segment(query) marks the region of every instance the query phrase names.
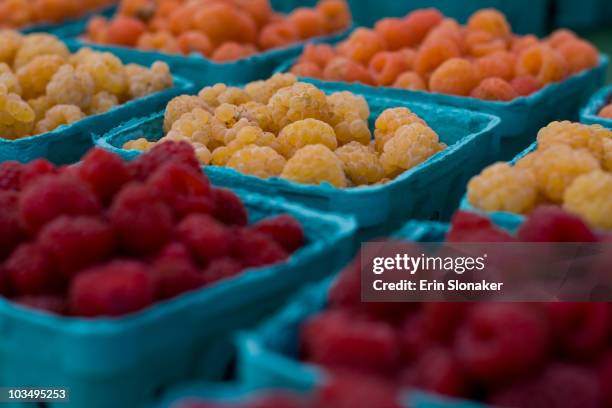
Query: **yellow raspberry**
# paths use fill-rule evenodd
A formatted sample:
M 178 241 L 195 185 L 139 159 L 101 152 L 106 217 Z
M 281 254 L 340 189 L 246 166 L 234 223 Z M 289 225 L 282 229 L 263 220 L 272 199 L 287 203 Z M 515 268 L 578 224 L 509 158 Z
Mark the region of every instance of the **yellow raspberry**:
M 79 107 L 75 105 L 56 105 L 47 111 L 44 118 L 37 123 L 35 127 L 35 132 L 38 134 L 51 131 L 63 125 L 67 125 L 75 122 L 86 116 Z
M 538 194 L 535 177 L 531 171 L 526 170 L 516 167 L 512 167 L 506 163 L 497 163 L 488 167 L 479 175 L 472 178 L 468 184 L 468 199 L 471 205 L 479 209 L 492 212 L 501 211 L 522 214 L 528 213 L 536 206 Z
M 267 104 L 271 98 L 279 89 L 293 85 L 297 82 L 297 78 L 291 74 L 285 74 L 279 73 L 266 80 L 255 81 L 250 83 L 245 86 L 245 92 L 255 101 L 260 103 Z
M 228 161 L 227 166 L 245 174 L 256 176 L 262 178 L 267 178 L 279 176 L 282 172 L 286 162 L 285 158 L 271 148 L 266 146 L 248 145 L 235 152 Z
M 92 98 L 90 104 L 87 108 L 87 113 L 90 115 L 94 115 L 107 112 L 111 110 L 115 106 L 119 105 L 119 100 L 116 95 L 110 93 L 105 91 L 102 91 L 95 94 Z
M 345 188 L 348 184 L 343 168 L 343 162 L 326 146 L 320 145 L 308 145 L 298 150 L 287 162 L 280 177 L 296 182 L 307 184 L 313 184 L 317 185 L 326 182 L 338 188 Z
M 357 142 L 351 142 L 338 148 L 335 153 L 343 164 L 345 173 L 354 185 L 364 185 L 377 183 L 384 178 L 384 169 L 376 153 L 369 147 Z
M 218 95 L 218 101 L 220 105 L 225 103 L 239 106 L 252 101 L 252 97 L 242 89 L 234 87 L 228 87 L 225 91 Z
M 23 36 L 18 31 L 12 30 L 4 29 L 0 31 L 0 63 L 4 63 L 12 65 L 16 54 L 20 47 L 23 40 Z
M 23 88 L 17 75 L 16 76 L 8 65 L 4 63 L 0 63 L 0 83 L 6 87 L 8 93 L 12 93 L 21 96 L 23 95 Z
M 163 62 L 158 61 L 153 63 L 150 69 L 136 64 L 129 64 L 125 66 L 125 71 L 128 81 L 129 86 L 128 91 L 129 95 L 129 99 L 136 99 L 173 87 L 173 80 L 169 66 Z
M 78 67 L 79 70 L 84 70 L 90 74 L 95 84 L 95 92 L 106 91 L 115 95 L 121 98 L 129 93 L 128 77 L 125 68 L 120 59 L 111 53 L 107 52 L 94 52 L 86 57 Z
M 194 142 L 196 143 L 192 143 L 192 145 L 194 149 L 196 157 L 200 163 L 200 164 L 205 165 L 211 164 L 210 163 L 212 159 L 212 154 L 206 145 L 200 143 Z
M 280 145 L 280 153 L 287 158 L 291 158 L 297 150 L 307 145 L 320 144 L 327 146 L 329 149 L 334 150 L 337 148 L 337 141 L 335 133 L 332 127 L 328 124 L 319 120 L 313 119 L 305 119 L 291 123 L 283 128 L 278 137 L 278 141 Z
M 247 145 L 253 145 L 270 147 L 276 151 L 277 143 L 275 136 L 272 134 L 267 132 L 263 132 L 260 128 L 252 126 L 245 126 L 239 130 L 235 138 L 225 146 L 219 147 L 214 150 L 212 154 L 212 164 L 220 166 L 226 165 L 233 154 Z
M 95 84 L 93 79 L 89 72 L 77 68 L 76 71 L 71 65 L 67 64 L 61 67 L 53 76 L 47 85 L 46 90 L 47 96 L 57 105 L 76 105 L 83 109 L 90 105 L 95 89 Z
M 369 106 L 364 97 L 352 93 L 347 91 L 333 93 L 327 97 L 327 101 L 330 108 L 331 114 L 330 123 L 335 124 L 339 123 L 349 118 L 359 118 L 367 121 L 370 115 L 370 111 Z
M 45 95 L 37 98 L 31 99 L 27 101 L 28 105 L 31 107 L 35 114 L 35 121 L 38 121 L 44 117 L 46 113 L 50 108 L 54 106 L 54 103 Z
M 190 112 L 184 114 L 173 124 L 171 129 L 166 136 L 170 138 L 185 138 L 193 142 L 207 145 L 212 137 L 212 126 L 213 116 L 207 111 L 200 108 L 196 108 Z
M 128 141 L 124 143 L 123 148 L 123 149 L 130 150 L 134 150 L 147 151 L 151 149 L 157 143 L 149 141 L 145 138 L 139 138 L 137 139 Z
M 15 55 L 13 66 L 15 71 L 24 66 L 37 57 L 43 55 L 56 55 L 60 57 L 64 60 L 68 59 L 70 53 L 66 45 L 53 35 L 38 33 L 24 36 L 20 46 Z
M 239 107 L 235 105 L 231 104 L 224 103 L 215 108 L 214 113 L 215 117 L 220 121 L 228 128 L 233 127 L 241 118 L 241 111 Z
M 241 118 L 245 118 L 251 122 L 257 123 L 260 128 L 265 131 L 274 132 L 278 131 L 274 122 L 271 111 L 267 105 L 254 101 L 250 101 L 240 106 L 240 114 Z
M 202 99 L 206 104 L 212 108 L 216 108 L 221 104 L 218 99 L 219 95 L 227 90 L 227 86 L 222 83 L 218 83 L 212 86 L 208 86 L 201 89 L 198 95 L 198 97 Z
M 527 154 L 520 159 L 516 162 L 515 167 L 519 169 L 533 171 L 536 163 L 538 159 L 539 151 L 534 151 Z
M 538 159 L 535 163 L 534 172 L 539 191 L 549 200 L 555 203 L 559 203 L 563 200 L 563 195 L 568 186 L 579 176 L 600 169 L 599 161 L 587 150 L 583 149 L 577 150 L 563 144 L 558 144 L 539 152 Z
M 5 125 L 12 125 L 18 122 L 28 123 L 33 122 L 35 118 L 35 114 L 31 107 L 19 95 L 9 92 L 7 88 L 4 84 L 0 84 L 0 124 Z
M 256 123 L 252 122 L 245 118 L 239 119 L 230 129 L 226 128 L 224 124 L 215 117 L 215 118 L 219 124 L 220 122 L 224 129 L 222 135 L 221 142 L 226 145 L 230 144 L 234 140 L 235 140 L 238 134 L 242 129 L 246 127 L 250 127 L 260 129 L 260 128 Z
M 603 151 L 602 140 L 606 131 L 604 128 L 598 125 L 591 126 L 567 121 L 561 122 L 553 122 L 540 130 L 537 137 L 539 150 L 543 150 L 555 144 L 564 144 L 576 149 L 588 149 L 596 159 L 602 160 Z M 612 131 L 606 132 L 612 135 Z
M 573 213 L 585 219 L 592 227 L 600 229 L 612 230 L 612 174 L 601 171 L 593 171 L 593 172 L 577 177 L 564 193 L 564 208 L 568 211 Z
M 415 123 L 426 124 L 422 119 L 405 107 L 387 109 L 380 114 L 375 123 L 375 132 L 376 150 L 382 154 L 385 145 L 395 134 L 398 129 L 403 126 Z
M 17 76 L 22 88 L 22 96 L 26 99 L 30 99 L 38 97 L 45 94 L 47 86 L 56 73 L 65 63 L 64 58 L 56 55 L 42 55 L 35 58 L 17 71 Z
M 405 125 L 396 130 L 395 136 L 385 144 L 380 160 L 385 170 L 386 176 L 390 178 L 396 177 L 405 171 L 417 166 L 446 147 L 439 142 L 438 135 L 430 128 L 420 123 L 414 123 L 409 125 Z
M 604 138 L 603 141 L 603 148 L 602 165 L 603 169 L 609 172 L 612 172 L 612 138 Z
M 268 103 L 273 118 L 278 128 L 281 129 L 293 122 L 304 119 L 311 118 L 327 122 L 330 114 L 326 96 L 321 90 L 310 84 L 298 82 L 289 87 L 282 88 L 271 97 Z
M 201 99 L 196 96 L 186 95 L 182 95 L 174 98 L 167 104 L 164 117 L 164 132 L 169 132 L 174 122 L 180 118 L 185 113 L 190 112 L 196 108 L 201 108 L 205 110 L 210 110 L 207 104 Z

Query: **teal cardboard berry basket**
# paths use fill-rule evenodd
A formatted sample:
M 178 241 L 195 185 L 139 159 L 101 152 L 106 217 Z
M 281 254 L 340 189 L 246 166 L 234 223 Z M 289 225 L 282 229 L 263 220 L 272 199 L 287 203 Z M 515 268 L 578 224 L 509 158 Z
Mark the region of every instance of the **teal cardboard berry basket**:
M 498 130 L 501 136 L 500 150 L 490 157 L 490 161 L 509 160 L 533 142 L 533 137 L 540 128 L 555 120 L 577 120 L 580 109 L 597 89 L 605 83 L 609 58 L 601 54 L 598 66 L 574 75 L 561 82 L 552 84 L 527 97 L 521 97 L 508 102 L 485 101 L 474 98 L 455 96 L 436 93 L 408 90 L 386 87 L 375 87 L 358 83 L 346 83 L 305 78 L 300 79 L 331 90 L 342 89 L 359 93 L 390 98 L 453 106 L 494 115 L 502 119 Z M 296 60 L 285 61 L 275 72 L 288 72 Z
M 314 365 L 301 362 L 298 358 L 299 328 L 308 318 L 324 309 L 327 303 L 327 294 L 335 278 L 331 277 L 320 283 L 307 287 L 276 315 L 252 331 L 242 333 L 235 339 L 239 349 L 238 376 L 244 387 L 249 390 L 274 389 L 289 389 L 301 392 L 307 392 L 325 380 L 325 370 Z M 411 221 L 392 236 L 396 238 L 419 242 L 442 242 L 448 229 L 448 225 L 434 222 L 421 222 Z M 406 407 L 431 408 L 449 408 L 453 407 L 470 408 L 481 407 L 476 403 L 453 400 L 421 393 L 406 393 Z
M 460 1 L 452 0 L 413 0 L 409 1 L 387 0 L 368 1 L 364 0 L 348 0 L 354 20 L 356 25 L 372 27 L 378 20 L 388 17 L 403 17 L 408 13 L 417 9 L 434 7 L 440 10 L 444 15 L 465 23 L 471 14 L 480 9 L 493 7 L 503 12 L 517 33 L 525 34 L 530 33 L 545 34 L 548 28 L 549 11 L 551 0 L 464 0 Z M 272 5 L 279 11 L 289 11 L 297 6 L 312 6 L 318 2 L 314 0 L 271 0 Z
M 78 44 L 99 50 L 111 52 L 121 58 L 128 58 L 141 65 L 149 65 L 158 60 L 166 62 L 171 68 L 172 72 L 190 80 L 200 87 L 221 82 L 228 84 L 240 84 L 269 77 L 277 66 L 288 59 L 300 55 L 306 44 L 319 42 L 334 43 L 342 40 L 348 36 L 352 30 L 352 26 L 347 29 L 337 33 L 318 37 L 284 47 L 257 53 L 249 57 L 225 63 L 217 63 L 196 53 L 188 56 L 171 54 L 154 51 L 147 51 L 121 46 L 95 44 L 82 39 L 85 29 L 71 36 Z M 286 11 L 290 11 L 302 4 L 298 4 Z
M 0 134 L 0 161 L 15 160 L 25 163 L 38 158 L 45 158 L 58 165 L 73 163 L 79 160 L 86 151 L 93 147 L 91 134 L 104 132 L 111 129 L 115 126 L 132 118 L 146 115 L 164 108 L 169 100 L 178 95 L 192 92 L 194 88 L 191 82 L 178 76 L 173 75 L 174 87 L 116 106 L 106 113 L 89 116 L 69 125 L 63 125 L 52 131 L 15 140 L 3 139 Z M 72 43 L 67 43 L 71 52 L 76 51 L 79 47 Z M 121 59 L 125 63 L 135 62 L 129 59 Z
M 404 106 L 410 109 L 426 121 L 449 147 L 421 164 L 407 171 L 386 184 L 354 188 L 338 189 L 327 183 L 319 185 L 304 185 L 276 177 L 268 179 L 245 175 L 226 167 L 206 166 L 205 170 L 214 184 L 232 188 L 244 189 L 270 196 L 279 196 L 315 209 L 354 216 L 360 229 L 360 238 L 364 239 L 395 230 L 409 218 L 435 219 L 448 217 L 458 205 L 467 181 L 485 165 L 490 151 L 498 148 L 499 139 L 497 129 L 499 119 L 493 116 L 450 107 L 366 96 L 371 111 L 370 122 L 371 126 L 380 113 L 387 108 Z M 138 151 L 121 149 L 126 141 L 142 137 L 155 141 L 163 136 L 163 112 L 152 116 L 128 123 L 95 140 L 97 145 L 129 159 L 139 155 Z M 328 91 L 328 87 L 322 86 L 323 91 Z
M 77 35 L 85 30 L 87 24 L 92 17 L 96 16 L 111 17 L 116 11 L 116 6 L 111 6 L 109 7 L 105 7 L 95 11 L 90 12 L 81 17 L 68 20 L 61 23 L 44 23 L 28 26 L 20 30 L 22 33 L 27 34 L 37 32 L 47 32 L 55 35 L 61 38 L 69 38 Z
M 351 240 L 355 227 L 354 220 L 338 216 L 320 213 L 281 201 L 242 192 L 241 197 L 247 206 L 251 222 L 282 213 L 292 214 L 304 227 L 308 243 L 285 263 L 247 271 L 239 276 L 152 306 L 141 312 L 117 319 L 85 319 L 55 316 L 19 306 L 5 299 L 0 299 L 0 383 L 7 387 L 60 387 L 69 389 L 70 408 L 138 408 L 147 406 L 173 384 L 195 378 L 221 380 L 229 368 L 236 351 L 231 339 L 234 331 L 250 327 L 282 304 L 290 294 L 304 284 L 321 278 L 339 269 L 350 257 Z M 66 403 L 50 403 L 50 407 L 63 407 Z
M 603 107 L 612 102 L 612 86 L 607 86 L 596 92 L 581 112 L 581 122 L 587 124 L 599 124 L 612 130 L 612 119 L 604 118 L 597 115 Z

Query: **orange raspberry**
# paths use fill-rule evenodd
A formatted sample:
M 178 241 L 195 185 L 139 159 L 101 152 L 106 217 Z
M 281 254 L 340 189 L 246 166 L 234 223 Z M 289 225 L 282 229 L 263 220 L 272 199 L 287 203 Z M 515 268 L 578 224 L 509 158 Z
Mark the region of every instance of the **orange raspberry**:
M 477 57 L 485 56 L 490 54 L 507 50 L 507 44 L 504 39 L 494 36 L 488 32 L 484 31 L 469 31 L 465 37 L 465 41 L 468 53 L 472 56 Z
M 122 15 L 138 18 L 144 21 L 148 20 L 154 15 L 155 11 L 155 0 L 123 0 L 120 4 L 118 12 Z
M 565 78 L 567 74 L 567 65 L 563 57 L 559 52 L 544 44 L 539 44 L 529 48 L 522 53 L 517 61 L 516 70 L 516 74 L 520 76 L 525 75 L 530 75 L 538 79 L 541 85 L 545 85 L 552 82 L 556 82 Z
M 308 43 L 305 47 L 303 52 L 300 58 L 300 62 L 311 62 L 323 69 L 325 68 L 329 61 L 335 57 L 336 53 L 333 47 L 327 44 L 316 44 Z
M 345 0 L 323 0 L 317 6 L 317 10 L 321 13 L 324 18 L 325 29 L 327 33 L 333 33 L 349 27 L 352 19 L 349 7 Z
M 127 46 L 135 46 L 138 39 L 146 30 L 145 24 L 135 18 L 119 15 L 109 23 L 107 30 L 107 41 L 112 44 Z
M 286 22 L 277 22 L 269 24 L 263 28 L 259 34 L 258 41 L 258 45 L 264 50 L 275 48 L 283 47 L 296 42 L 299 38 L 298 34 L 294 27 Z
M 369 66 L 369 70 L 376 84 L 384 86 L 391 85 L 401 73 L 405 71 L 406 67 L 404 63 L 404 58 L 402 54 L 398 52 L 391 52 L 385 51 L 377 54 L 371 59 Z
M 599 113 L 599 116 L 605 118 L 612 119 L 612 104 L 609 104 L 601 109 Z
M 158 31 L 160 32 L 151 33 L 147 32 L 140 36 L 137 43 L 137 47 L 143 50 L 157 50 L 169 53 L 177 54 L 181 52 L 176 39 L 169 31 Z
M 316 64 L 312 62 L 308 61 L 302 61 L 293 66 L 290 71 L 293 74 L 297 76 L 323 79 L 323 70 Z
M 108 25 L 108 21 L 103 17 L 99 16 L 94 16 L 96 17 L 91 18 L 88 23 L 86 29 L 88 39 L 95 42 L 101 42 L 98 40 L 101 36 L 103 32 L 105 37 Z
M 424 80 L 415 72 L 410 71 L 402 74 L 397 78 L 393 85 L 393 87 L 411 90 L 427 90 L 427 86 Z
M 537 37 L 533 35 L 528 35 L 524 36 L 516 36 L 511 40 L 510 47 L 511 52 L 517 55 L 519 55 L 525 50 L 530 47 L 534 45 L 539 44 L 539 41 Z
M 224 62 L 233 61 L 248 57 L 256 53 L 257 49 L 253 45 L 249 44 L 241 44 L 234 42 L 226 42 L 217 48 L 212 54 L 211 59 L 216 62 Z
M 556 48 L 560 46 L 566 42 L 578 39 L 578 37 L 573 31 L 566 29 L 560 29 L 555 31 L 548 37 L 546 41 L 551 47 Z
M 469 19 L 467 25 L 468 30 L 473 31 L 484 31 L 495 37 L 502 38 L 508 38 L 511 34 L 511 28 L 506 18 L 502 13 L 495 9 L 483 9 L 474 13 Z
M 405 68 L 412 70 L 414 67 L 417 54 L 417 53 L 414 49 L 408 48 L 404 48 L 398 51 L 403 57 Z
M 429 82 L 429 88 L 432 92 L 436 92 L 454 95 L 467 96 L 478 84 L 478 74 L 476 69 L 472 63 L 465 59 L 459 58 L 452 58 L 444 63 L 434 71 Z
M 272 9 L 269 0 L 234 0 L 234 3 L 243 11 L 250 15 L 250 17 L 254 20 L 258 27 L 262 27 L 268 23 L 271 17 L 272 13 Z
M 194 53 L 198 53 L 204 56 L 209 56 L 212 54 L 213 48 L 212 44 L 206 35 L 200 32 L 196 31 L 188 31 L 181 34 L 178 38 L 178 45 L 182 52 L 184 54 L 188 55 Z
M 339 54 L 362 64 L 367 65 L 375 54 L 386 49 L 386 45 L 382 37 L 374 31 L 366 28 L 359 28 L 352 33 L 348 39 L 338 45 L 337 50 Z
M 444 16 L 436 8 L 424 9 L 416 10 L 408 14 L 405 18 L 406 23 L 410 28 L 410 32 L 408 46 L 415 46 L 421 43 L 425 39 L 432 29 L 438 25 L 444 20 Z
M 577 39 L 567 41 L 560 45 L 557 49 L 564 58 L 567 63 L 570 75 L 572 74 L 595 67 L 598 63 L 599 59 L 599 54 L 597 49 L 587 41 Z
M 389 50 L 395 51 L 405 47 L 410 47 L 416 45 L 414 40 L 412 37 L 413 32 L 411 26 L 405 19 L 395 18 L 384 18 L 377 22 L 374 28 L 377 33 L 383 38 Z
M 431 42 L 436 42 L 442 40 L 448 40 L 454 43 L 462 53 L 465 52 L 466 46 L 464 36 L 464 30 L 455 19 L 446 18 L 430 31 L 424 41 L 423 44 Z
M 520 76 L 513 79 L 512 78 L 511 85 L 519 96 L 527 96 L 532 94 L 536 92 L 542 88 L 538 80 L 531 76 Z
M 509 101 L 518 97 L 517 93 L 511 85 L 506 80 L 495 77 L 483 79 L 477 87 L 473 89 L 470 96 L 483 100 L 496 101 Z
M 499 77 L 509 82 L 514 76 L 514 69 L 516 58 L 514 55 L 509 52 L 501 51 L 477 59 L 474 63 L 481 79 L 493 77 Z
M 200 8 L 198 12 L 194 15 L 194 24 L 197 29 L 207 35 L 213 44 L 217 46 L 226 42 L 233 41 L 241 43 L 255 43 L 257 39 L 257 27 L 250 15 L 229 4 L 221 3 L 213 3 Z
M 375 82 L 367 68 L 360 64 L 348 58 L 342 57 L 336 57 L 330 61 L 323 72 L 323 77 L 327 80 L 349 82 L 359 82 L 370 85 L 373 85 Z
M 168 21 L 168 29 L 175 34 L 178 35 L 188 31 L 191 31 L 195 29 L 195 17 L 201 6 L 201 4 L 194 2 L 188 2 L 169 14 Z
M 418 73 L 421 77 L 426 77 L 443 63 L 448 60 L 453 58 L 457 58 L 461 56 L 460 50 L 453 41 L 447 39 L 443 40 L 433 41 L 428 41 L 418 50 L 414 63 L 414 71 Z
M 294 26 L 300 39 L 306 39 L 322 35 L 325 33 L 325 20 L 322 14 L 314 9 L 303 7 L 301 7 L 294 10 L 288 17 L 288 23 Z

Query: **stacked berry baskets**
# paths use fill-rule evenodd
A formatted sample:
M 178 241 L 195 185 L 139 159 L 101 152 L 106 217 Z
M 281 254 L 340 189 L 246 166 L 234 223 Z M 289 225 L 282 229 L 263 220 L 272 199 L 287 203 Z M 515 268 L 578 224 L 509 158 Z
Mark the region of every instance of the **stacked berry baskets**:
M 325 94 L 326 89 L 299 82 L 291 75 L 276 75 L 269 79 L 248 84 L 242 90 L 220 84 L 202 89 L 198 96 L 181 96 L 170 102 L 165 112 L 127 124 L 97 140 L 98 145 L 129 158 L 154 145 L 159 140 L 187 140 L 195 146 L 204 169 L 214 183 L 228 187 L 246 189 L 271 196 L 281 196 L 317 209 L 352 215 L 370 237 L 396 228 L 408 217 L 430 218 L 450 215 L 468 178 L 486 163 L 489 152 L 498 148 L 497 118 L 454 108 L 393 100 L 344 92 Z

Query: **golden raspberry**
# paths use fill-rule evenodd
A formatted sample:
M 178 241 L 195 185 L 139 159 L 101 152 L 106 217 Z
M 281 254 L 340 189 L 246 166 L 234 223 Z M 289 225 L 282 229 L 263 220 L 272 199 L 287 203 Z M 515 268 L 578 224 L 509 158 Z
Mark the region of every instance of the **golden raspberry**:
M 154 147 L 156 143 L 150 141 L 145 138 L 139 138 L 137 139 L 128 141 L 123 145 L 123 149 L 130 150 L 134 150 L 147 151 Z
M 192 143 L 192 145 L 194 149 L 196 157 L 200 163 L 200 164 L 205 165 L 211 164 L 210 163 L 212 159 L 212 154 L 211 152 L 206 145 L 199 143 L 195 142 L 197 143 Z
M 601 171 L 595 171 L 577 177 L 564 193 L 564 208 L 568 211 L 578 215 L 587 221 L 592 227 L 607 230 L 612 230 L 612 174 Z
M 298 82 L 289 87 L 282 88 L 271 97 L 268 103 L 273 119 L 280 130 L 290 123 L 300 120 L 310 118 L 317 119 L 326 122 L 329 120 L 330 113 L 326 96 L 321 90 L 310 84 Z
M 75 69 L 71 65 L 67 64 L 61 67 L 53 76 L 46 88 L 46 93 L 53 103 L 57 105 L 76 105 L 83 109 L 89 106 L 93 97 L 95 88 L 95 83 L 90 73 L 79 68 Z
M 218 136 L 223 136 L 220 140 L 225 146 L 235 140 L 238 134 L 243 128 L 248 127 L 256 128 L 260 129 L 257 123 L 249 121 L 248 119 L 244 118 L 239 119 L 230 129 L 226 128 L 224 124 L 215 116 L 215 120 L 220 123 L 223 128 L 223 132 Z
M 218 83 L 212 86 L 208 86 L 201 89 L 198 95 L 207 105 L 213 108 L 217 107 L 221 104 L 218 99 L 219 95 L 227 90 L 227 86 L 222 83 Z
M 20 47 L 23 40 L 23 36 L 18 31 L 5 29 L 7 30 L 0 30 L 0 63 L 5 63 L 12 66 L 16 54 Z
M 125 71 L 128 81 L 129 86 L 128 91 L 130 99 L 136 99 L 173 87 L 173 80 L 169 66 L 163 62 L 157 61 L 148 69 L 142 66 L 134 64 L 129 64 L 125 66 Z
M 4 63 L 0 63 L 0 84 L 4 85 L 9 93 L 12 93 L 17 95 L 22 96 L 23 92 L 23 89 L 18 77 L 13 73 L 11 69 L 8 65 Z
M 297 82 L 297 78 L 292 74 L 287 74 L 279 73 L 266 80 L 255 81 L 250 83 L 245 86 L 245 90 L 255 102 L 267 104 L 271 98 L 279 89 L 293 85 Z
M 207 111 L 200 108 L 196 108 L 190 112 L 184 113 L 178 120 L 174 122 L 170 131 L 166 136 L 167 138 L 174 139 L 180 139 L 185 138 L 190 141 L 202 144 L 206 146 L 212 138 L 212 126 L 213 116 Z
M 50 108 L 54 106 L 54 103 L 45 95 L 37 98 L 31 99 L 27 101 L 27 102 L 34 112 L 35 114 L 35 121 L 38 121 L 44 117 L 46 113 Z
M 538 151 L 534 151 L 527 154 L 520 159 L 516 162 L 515 167 L 520 169 L 525 170 L 533 171 L 538 158 L 538 156 L 540 152 Z
M 599 161 L 586 149 L 575 149 L 563 144 L 558 144 L 539 152 L 538 159 L 535 163 L 534 168 L 534 172 L 539 191 L 549 200 L 556 203 L 561 203 L 566 188 L 579 176 L 600 169 Z
M 82 62 L 79 64 L 78 69 L 82 69 L 90 74 L 95 84 L 95 92 L 106 91 L 111 93 L 121 98 L 128 94 L 129 89 L 128 78 L 125 68 L 119 58 L 108 52 L 94 52 L 86 55 Z
M 382 154 L 385 145 L 390 139 L 394 137 L 396 131 L 402 126 L 417 123 L 426 124 L 423 120 L 407 108 L 403 107 L 387 109 L 380 114 L 375 123 L 375 132 L 376 150 Z
M 18 122 L 28 123 L 33 122 L 35 118 L 35 114 L 31 107 L 19 95 L 9 92 L 7 88 L 4 84 L 0 84 L 0 125 L 12 125 Z
M 27 64 L 35 58 L 42 55 L 56 55 L 60 57 L 64 60 L 68 59 L 70 53 L 66 45 L 53 35 L 38 33 L 28 35 L 23 38 L 20 48 L 17 51 L 14 59 L 13 68 L 17 70 Z
M 75 122 L 86 116 L 79 107 L 75 105 L 56 105 L 47 111 L 44 118 L 37 123 L 35 127 L 35 132 L 38 134 L 51 131 L 63 125 L 67 125 Z
M 266 178 L 279 176 L 282 172 L 286 162 L 285 158 L 271 148 L 266 146 L 248 145 L 234 153 L 228 161 L 227 166 L 232 168 L 244 174 L 256 176 L 262 178 Z
M 298 150 L 287 162 L 280 177 L 299 183 L 319 185 L 325 181 L 338 188 L 345 188 L 348 184 L 343 168 L 343 162 L 326 146 L 320 145 L 308 145 Z
M 232 128 L 241 118 L 241 111 L 240 107 L 232 104 L 224 103 L 215 108 L 214 113 L 215 117 L 221 122 L 228 128 Z
M 248 93 L 242 89 L 234 87 L 228 87 L 225 91 L 220 93 L 217 98 L 220 105 L 225 103 L 239 106 L 251 101 L 253 100 Z
M 280 153 L 287 158 L 291 158 L 297 150 L 307 145 L 320 144 L 327 146 L 329 149 L 334 150 L 337 148 L 337 139 L 333 128 L 328 124 L 319 120 L 313 119 L 299 120 L 288 125 L 283 128 L 278 137 L 278 141 L 280 145 Z
M 22 88 L 22 96 L 27 99 L 35 98 L 45 94 L 48 83 L 58 70 L 65 64 L 65 60 L 61 57 L 56 55 L 42 55 L 35 58 L 17 71 L 17 76 Z
M 267 105 L 254 101 L 250 101 L 240 106 L 240 114 L 241 118 L 245 118 L 251 122 L 256 123 L 265 131 L 275 132 L 278 131 L 274 122 L 271 111 Z
M 500 211 L 522 214 L 527 213 L 533 209 L 537 202 L 538 193 L 535 176 L 529 171 L 516 167 L 512 167 L 506 163 L 497 163 L 488 167 L 479 175 L 472 178 L 468 184 L 468 199 L 471 205 L 481 210 L 493 212 Z
M 366 101 L 363 97 L 352 94 L 351 92 L 344 91 L 334 93 L 327 97 L 328 104 L 331 112 L 330 121 L 335 130 L 339 145 L 346 144 L 355 141 L 365 145 L 369 144 L 371 139 L 371 133 L 368 124 L 368 120 L 370 113 L 369 107 Z
M 164 117 L 164 131 L 168 132 L 171 128 L 174 122 L 180 118 L 185 113 L 191 112 L 194 108 L 201 108 L 205 110 L 210 110 L 207 104 L 203 100 L 196 96 L 186 95 L 182 95 L 174 98 L 167 104 Z
M 594 157 L 601 161 L 603 154 L 603 147 L 602 138 L 606 137 L 606 133 L 612 136 L 612 132 L 598 125 L 590 126 L 578 123 L 564 121 L 562 122 L 553 122 L 540 130 L 537 137 L 538 143 L 538 149 L 545 149 L 555 144 L 565 144 L 575 149 L 588 149 Z
M 609 172 L 612 172 L 612 138 L 604 138 L 602 141 L 603 145 L 603 149 L 602 164 L 603 169 Z
M 214 150 L 212 154 L 212 164 L 221 166 L 226 165 L 233 154 L 247 145 L 253 145 L 270 147 L 275 150 L 278 148 L 276 138 L 272 133 L 264 132 L 259 128 L 254 126 L 245 126 L 239 130 L 234 139 L 229 142 L 226 146 L 219 147 Z
M 87 108 L 87 115 L 94 115 L 104 113 L 109 111 L 115 106 L 119 105 L 119 101 L 116 95 L 110 93 L 105 91 L 102 91 L 95 94 L 92 98 L 90 104 Z
M 382 180 L 385 174 L 383 167 L 379 159 L 374 150 L 369 147 L 358 142 L 353 141 L 338 148 L 335 153 L 342 162 L 347 176 L 354 185 L 364 185 L 377 183 Z
M 405 171 L 417 166 L 445 148 L 445 145 L 441 144 L 437 135 L 432 129 L 421 123 L 411 123 L 413 124 L 403 126 L 396 130 L 395 136 L 385 144 L 380 160 L 385 170 L 386 176 L 390 178 L 396 177 Z

